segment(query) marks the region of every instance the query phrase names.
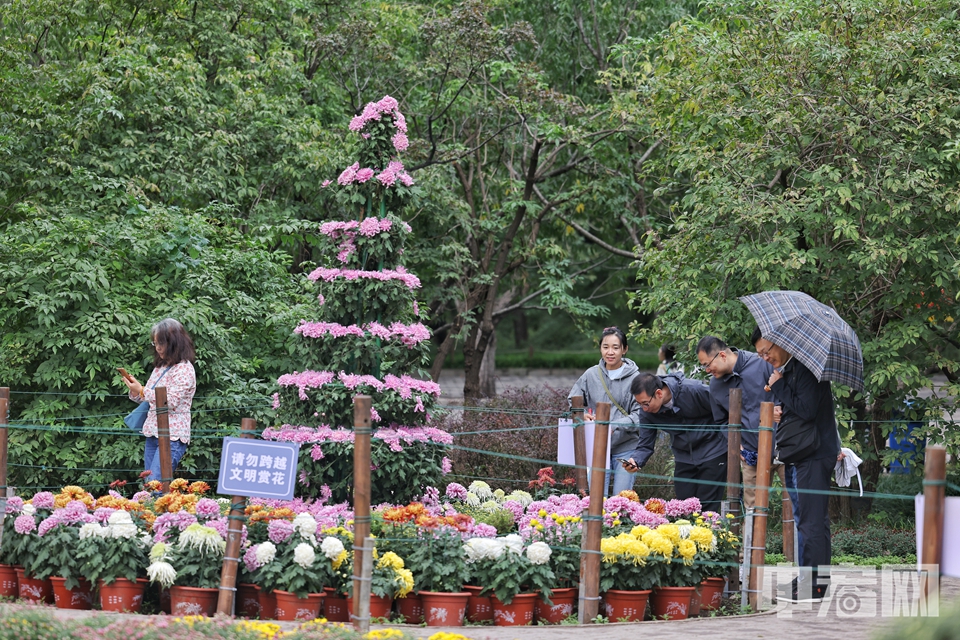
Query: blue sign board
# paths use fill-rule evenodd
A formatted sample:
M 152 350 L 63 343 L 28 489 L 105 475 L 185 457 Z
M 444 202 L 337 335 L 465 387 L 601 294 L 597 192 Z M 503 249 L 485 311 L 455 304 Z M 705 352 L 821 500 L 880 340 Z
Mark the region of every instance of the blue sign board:
M 299 443 L 268 441 L 228 437 L 223 440 L 218 486 L 218 494 L 288 500 L 293 499 L 297 473 Z

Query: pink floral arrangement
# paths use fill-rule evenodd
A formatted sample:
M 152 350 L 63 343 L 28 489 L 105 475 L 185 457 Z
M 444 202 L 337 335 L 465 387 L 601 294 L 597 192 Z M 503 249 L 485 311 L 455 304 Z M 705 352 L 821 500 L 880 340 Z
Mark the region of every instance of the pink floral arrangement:
M 307 337 L 317 338 L 327 335 L 336 338 L 348 336 L 364 337 L 367 333 L 385 340 L 397 338 L 407 347 L 412 347 L 430 338 L 430 330 L 421 323 L 407 325 L 397 322 L 393 323 L 388 327 L 376 322 L 367 323 L 361 327 L 355 324 L 345 326 L 338 323 L 314 322 L 303 320 L 294 332 Z
M 308 277 L 311 280 L 316 281 L 321 279 L 328 282 L 341 277 L 347 280 L 366 279 L 374 279 L 382 281 L 399 280 L 409 288 L 414 289 L 420 288 L 421 284 L 419 278 L 407 272 L 401 265 L 394 270 L 372 271 L 320 267 L 311 272 Z

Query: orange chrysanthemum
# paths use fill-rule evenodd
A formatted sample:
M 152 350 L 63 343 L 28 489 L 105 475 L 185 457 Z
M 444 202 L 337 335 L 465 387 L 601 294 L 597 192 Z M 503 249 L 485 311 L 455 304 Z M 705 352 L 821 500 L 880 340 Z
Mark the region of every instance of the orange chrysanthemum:
M 157 480 L 151 480 L 144 485 L 145 490 L 153 492 L 162 490 L 162 483 Z
M 649 498 L 643 505 L 647 511 L 663 515 L 665 514 L 666 507 L 666 503 L 662 499 L 656 498 Z
M 189 482 L 185 479 L 181 478 L 177 478 L 172 481 L 169 486 L 171 491 L 178 491 L 178 492 L 187 490 L 189 486 Z
M 210 491 L 211 488 L 209 484 L 203 481 L 195 481 L 188 486 L 188 491 L 195 494 L 204 494 Z
M 640 498 L 636 492 L 632 490 L 623 490 L 618 495 L 627 499 L 633 502 L 640 502 Z

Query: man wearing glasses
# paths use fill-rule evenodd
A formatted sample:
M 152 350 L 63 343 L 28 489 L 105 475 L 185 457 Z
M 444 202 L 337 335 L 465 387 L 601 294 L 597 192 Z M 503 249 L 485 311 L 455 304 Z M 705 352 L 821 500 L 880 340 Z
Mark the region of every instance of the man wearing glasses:
M 637 449 L 621 463 L 627 471 L 632 473 L 644 466 L 654 451 L 658 430 L 666 431 L 672 435 L 671 446 L 675 460 L 674 482 L 677 499 L 697 497 L 704 511 L 720 512 L 720 502 L 725 492 L 727 444 L 726 430 L 715 421 L 711 407 L 709 387 L 698 381 L 684 378 L 682 374 L 671 374 L 662 378 L 649 373 L 640 373 L 632 382 L 631 390 L 641 409 Z
M 743 501 L 745 510 L 754 507 L 759 433 L 760 402 L 774 402 L 773 392 L 764 389 L 774 368 L 755 354 L 730 347 L 720 338 L 708 335 L 699 340 L 696 350 L 698 359 L 703 369 L 712 376 L 709 386 L 713 416 L 718 422 L 729 424 L 729 391 L 738 387 L 742 394 L 741 429 L 741 468 L 743 484 Z

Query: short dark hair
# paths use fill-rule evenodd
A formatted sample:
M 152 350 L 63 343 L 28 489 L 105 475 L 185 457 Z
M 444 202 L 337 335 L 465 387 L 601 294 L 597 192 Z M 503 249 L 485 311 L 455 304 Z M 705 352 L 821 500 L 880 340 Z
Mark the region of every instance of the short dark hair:
M 756 326 L 751 335 L 751 344 L 755 345 L 763 336 L 759 326 Z
M 623 349 L 627 349 L 627 341 L 625 333 L 621 329 L 616 326 L 612 326 L 604 329 L 601 335 L 600 341 L 602 342 L 603 338 L 609 335 L 613 335 L 617 336 L 620 342 Z
M 725 351 L 729 346 L 721 339 L 715 336 L 707 335 L 702 338 L 698 343 L 696 349 L 696 353 L 704 352 L 707 355 L 713 355 L 720 351 Z
M 635 396 L 643 392 L 652 398 L 656 391 L 663 388 L 663 381 L 659 376 L 646 372 L 637 375 L 633 380 L 631 384 L 631 393 Z
M 151 329 L 150 335 L 152 340 L 164 344 L 166 348 L 162 359 L 154 348 L 154 366 L 172 366 L 187 361 L 194 363 L 196 359 L 194 344 L 191 338 L 181 323 L 173 318 L 167 318 L 155 324 Z
M 675 346 L 669 343 L 665 343 L 661 345 L 660 350 L 663 354 L 665 360 L 670 361 L 674 361 L 676 352 Z

